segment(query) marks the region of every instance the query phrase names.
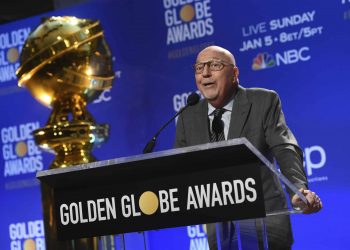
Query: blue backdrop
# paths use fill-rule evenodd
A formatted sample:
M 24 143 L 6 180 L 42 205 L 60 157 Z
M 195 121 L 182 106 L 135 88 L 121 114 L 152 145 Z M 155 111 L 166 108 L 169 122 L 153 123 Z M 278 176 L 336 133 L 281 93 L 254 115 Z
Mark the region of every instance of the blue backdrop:
M 347 159 L 350 123 L 349 85 L 350 55 L 350 0 L 322 1 L 232 0 L 175 0 L 141 1 L 131 0 L 95 1 L 44 15 L 72 15 L 80 18 L 99 19 L 105 31 L 105 36 L 112 50 L 116 77 L 113 88 L 103 93 L 98 101 L 89 105 L 89 109 L 99 123 L 107 123 L 111 126 L 109 141 L 93 152 L 101 160 L 131 155 L 140 154 L 146 142 L 152 137 L 154 132 L 183 105 L 189 92 L 196 90 L 192 68 L 197 53 L 208 45 L 214 44 L 227 48 L 235 54 L 240 73 L 240 84 L 246 87 L 260 87 L 272 89 L 278 92 L 281 98 L 288 125 L 292 129 L 304 151 L 304 162 L 311 189 L 316 191 L 323 200 L 324 208 L 319 214 L 292 216 L 295 241 L 294 249 L 347 249 L 350 245 L 346 227 L 350 220 L 346 210 L 350 203 L 347 199 L 350 187 L 349 181 L 350 167 Z M 35 177 L 36 172 L 47 168 L 54 156 L 41 151 L 34 145 L 31 131 L 44 126 L 50 111 L 34 100 L 27 90 L 18 88 L 15 73 L 19 64 L 18 55 L 28 34 L 40 23 L 39 16 L 0 26 L 0 107 L 1 111 L 0 128 L 1 132 L 0 177 L 1 212 L 0 217 L 0 249 L 28 249 L 35 244 L 36 249 L 45 249 L 39 184 Z M 184 249 L 207 249 L 204 232 L 201 226 L 147 232 L 147 243 L 150 249 L 180 249 L 173 242 L 183 242 Z M 160 135 L 156 151 L 171 148 L 174 138 L 175 122 Z M 127 246 L 136 248 L 142 243 L 140 234 L 127 234 Z

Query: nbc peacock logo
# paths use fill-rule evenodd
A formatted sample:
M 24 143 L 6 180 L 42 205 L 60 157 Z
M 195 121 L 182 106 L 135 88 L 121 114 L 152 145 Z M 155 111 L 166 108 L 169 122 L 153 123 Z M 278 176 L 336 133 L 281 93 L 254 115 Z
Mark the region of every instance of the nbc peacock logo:
M 255 70 L 260 70 L 273 67 L 275 66 L 275 61 L 272 55 L 271 55 L 266 52 L 262 53 L 259 53 L 253 60 L 252 69 Z

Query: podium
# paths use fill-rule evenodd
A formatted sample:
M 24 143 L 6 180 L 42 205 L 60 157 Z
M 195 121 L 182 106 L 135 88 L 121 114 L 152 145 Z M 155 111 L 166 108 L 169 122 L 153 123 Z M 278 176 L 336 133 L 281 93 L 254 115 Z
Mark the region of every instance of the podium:
M 294 186 L 245 138 L 239 138 L 231 140 L 157 152 L 149 154 L 133 156 L 38 172 L 37 177 L 43 184 L 49 186 L 54 195 L 53 219 L 57 222 L 57 240 L 67 240 L 87 237 L 120 234 L 190 225 L 232 221 L 254 221 L 247 226 L 255 235 L 254 237 L 264 243 L 267 250 L 265 225 L 263 217 L 281 214 L 288 214 L 298 212 L 290 208 L 272 211 L 266 210 L 261 172 L 263 168 L 279 179 L 295 193 L 304 198 Z M 233 226 L 236 237 L 232 235 L 230 242 L 236 240 L 239 247 L 244 245 L 239 234 L 239 224 Z M 222 242 L 220 238 L 220 223 L 216 225 L 219 249 Z M 260 229 L 255 226 L 260 225 Z

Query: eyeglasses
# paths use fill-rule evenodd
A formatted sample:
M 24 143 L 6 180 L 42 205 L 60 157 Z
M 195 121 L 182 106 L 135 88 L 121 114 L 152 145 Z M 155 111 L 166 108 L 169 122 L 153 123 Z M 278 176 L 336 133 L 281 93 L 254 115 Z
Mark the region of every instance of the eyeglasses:
M 206 62 L 201 62 L 194 64 L 193 69 L 194 67 L 195 74 L 200 74 L 204 71 L 205 65 L 209 65 L 208 66 L 210 70 L 211 71 L 219 71 L 223 69 L 225 65 L 226 66 L 231 66 L 235 67 L 235 65 L 230 63 L 225 62 L 220 60 L 210 60 Z

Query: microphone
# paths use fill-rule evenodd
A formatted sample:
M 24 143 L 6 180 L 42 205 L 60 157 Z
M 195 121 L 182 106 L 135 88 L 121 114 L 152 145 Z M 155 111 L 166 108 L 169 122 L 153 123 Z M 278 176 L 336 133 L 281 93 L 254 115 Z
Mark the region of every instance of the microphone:
M 194 92 L 190 94 L 187 99 L 187 105 L 182 108 L 166 123 L 160 128 L 154 136 L 146 145 L 143 150 L 143 152 L 144 154 L 152 152 L 155 146 L 157 138 L 163 129 L 172 121 L 186 109 L 190 106 L 192 106 L 198 103 L 200 99 L 200 96 L 196 93 Z

